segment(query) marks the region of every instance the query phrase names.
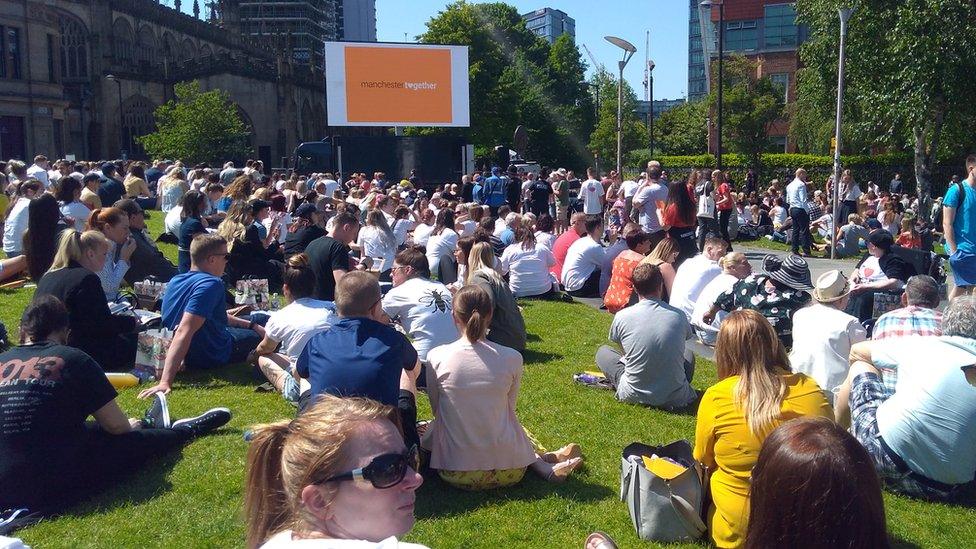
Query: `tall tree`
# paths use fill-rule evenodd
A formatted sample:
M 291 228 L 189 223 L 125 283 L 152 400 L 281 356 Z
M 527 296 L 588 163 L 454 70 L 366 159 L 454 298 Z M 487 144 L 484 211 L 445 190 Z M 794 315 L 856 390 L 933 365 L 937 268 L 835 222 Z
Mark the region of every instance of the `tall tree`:
M 686 103 L 662 113 L 656 122 L 655 127 L 657 132 L 655 149 L 667 155 L 694 155 L 707 153 L 707 142 L 708 136 L 707 121 L 709 105 L 707 101 L 697 101 Z
M 592 123 L 591 106 L 585 93 L 578 84 L 585 71 L 579 52 L 568 37 L 560 37 L 553 46 L 528 31 L 518 11 L 505 3 L 473 4 L 460 0 L 449 5 L 427 23 L 427 30 L 419 39 L 424 43 L 467 45 L 469 49 L 469 65 L 471 130 L 424 128 L 411 128 L 410 133 L 428 134 L 452 132 L 467 135 L 475 145 L 479 155 L 485 155 L 497 144 L 511 146 L 514 129 L 521 124 L 528 128 L 530 137 L 528 154 L 544 164 L 576 166 L 586 163 L 585 147 L 574 145 L 574 136 L 586 135 Z
M 873 0 L 850 0 L 847 4 L 855 10 L 850 24 L 847 43 L 846 114 L 853 113 L 849 127 L 855 139 L 907 148 L 914 152 L 914 169 L 920 195 L 926 203 L 930 197 L 932 169 L 936 163 L 946 122 L 962 123 L 976 114 L 976 82 L 971 76 L 976 73 L 976 42 L 968 38 L 976 32 L 976 8 L 971 0 L 903 0 L 884 2 Z M 797 4 L 798 19 L 810 27 L 810 39 L 801 47 L 801 58 L 807 69 L 800 80 L 802 94 L 811 94 L 811 100 L 833 105 L 836 87 L 839 22 L 836 0 L 799 0 Z
M 761 154 L 766 151 L 769 146 L 768 134 L 770 126 L 784 115 L 783 90 L 773 84 L 769 77 L 755 78 L 757 63 L 739 55 L 732 55 L 725 60 L 723 110 L 723 136 L 730 151 L 740 153 L 749 157 L 753 165 L 758 165 Z M 717 89 L 710 94 L 709 101 L 713 109 L 717 109 Z
M 601 160 L 604 171 L 608 171 L 612 165 L 615 169 L 617 145 L 617 132 L 616 128 L 618 96 L 617 78 L 602 69 L 593 77 L 594 83 L 599 87 L 600 107 L 596 126 L 590 137 L 590 148 Z M 637 98 L 633 90 L 625 80 L 623 84 L 622 123 L 623 132 L 622 145 L 622 152 L 625 157 L 629 151 L 646 147 L 648 143 L 648 135 L 646 126 L 636 115 Z
M 221 90 L 201 91 L 198 81 L 177 83 L 174 87 L 175 98 L 157 108 L 154 114 L 157 130 L 150 134 L 136 138 L 151 158 L 178 158 L 189 164 L 208 161 L 244 158 L 253 154 L 249 144 L 250 132 L 227 93 Z

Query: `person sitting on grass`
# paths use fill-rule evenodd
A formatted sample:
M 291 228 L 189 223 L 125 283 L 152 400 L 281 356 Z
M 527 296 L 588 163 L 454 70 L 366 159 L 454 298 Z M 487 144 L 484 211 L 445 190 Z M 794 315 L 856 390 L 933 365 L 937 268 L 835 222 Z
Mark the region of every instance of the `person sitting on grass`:
M 916 275 L 909 278 L 905 286 L 905 290 L 900 299 L 902 307 L 883 314 L 875 322 L 871 336 L 873 340 L 912 336 L 941 336 L 942 313 L 938 309 L 941 300 L 939 284 L 929 275 Z M 885 386 L 893 389 L 893 384 L 889 384 L 885 375 Z
M 603 300 L 606 308 L 610 313 L 615 314 L 636 301 L 633 282 L 633 273 L 636 268 L 645 258 L 650 249 L 650 237 L 642 231 L 639 225 L 631 223 L 624 227 L 622 240 L 626 243 L 627 249 L 619 253 L 613 261 L 609 286 Z
M 601 271 L 606 254 L 606 250 L 601 244 L 603 233 L 603 222 L 600 216 L 588 216 L 585 222 L 585 235 L 573 243 L 568 249 L 560 278 L 562 284 L 568 294 L 575 297 L 599 297 Z
M 685 313 L 689 320 L 691 320 L 698 299 L 703 290 L 713 279 L 721 274 L 722 270 L 717 261 L 724 256 L 728 247 L 728 243 L 720 238 L 710 236 L 705 238 L 703 252 L 683 262 L 677 270 L 675 274 L 669 299 L 669 303 Z
M 354 271 L 343 276 L 336 287 L 336 306 L 339 318 L 330 328 L 311 337 L 296 361 L 296 372 L 310 383 L 311 389 L 300 396 L 299 410 L 304 411 L 318 395 L 327 394 L 343 397 L 358 396 L 369 398 L 391 406 L 399 405 L 402 394 L 404 371 L 413 371 L 418 366 L 418 354 L 406 337 L 389 325 L 391 319 L 383 312 L 381 291 L 376 276 L 360 271 Z M 415 438 L 415 425 L 405 424 L 408 437 Z
M 550 250 L 537 240 L 532 228 L 523 224 L 515 228 L 516 242 L 506 247 L 499 261 L 499 267 L 502 273 L 508 273 L 510 290 L 517 297 L 536 297 L 547 296 L 554 293 L 554 282 L 548 270 L 555 264 L 555 259 Z
M 165 398 L 157 398 L 143 420 L 126 418 L 116 400 L 117 394 L 97 363 L 83 351 L 65 345 L 69 328 L 69 313 L 63 303 L 54 296 L 44 295 L 36 298 L 24 311 L 20 325 L 21 345 L 0 354 L 0 435 L 0 509 L 24 509 L 43 515 L 55 514 L 92 497 L 96 493 L 125 482 L 122 473 L 144 469 L 151 460 L 178 449 L 192 439 L 218 428 L 230 420 L 232 414 L 225 408 L 214 408 L 198 416 L 176 421 L 171 420 Z M 89 415 L 94 418 L 94 423 L 85 423 Z
M 876 470 L 886 486 L 898 492 L 923 499 L 939 501 L 952 501 L 965 492 L 965 486 L 972 483 L 976 469 L 976 336 L 976 296 L 962 296 L 951 300 L 943 315 L 942 337 L 902 338 L 862 342 L 853 347 L 850 354 L 851 364 L 848 378 L 838 394 L 838 402 L 849 402 L 852 431 L 871 456 Z M 888 398 L 883 379 L 892 371 L 897 373 L 895 392 Z M 847 423 L 845 407 L 839 406 L 836 412 L 838 421 L 843 425 Z
M 196 234 L 203 234 L 207 232 L 208 223 L 203 217 L 203 212 L 207 205 L 207 198 L 198 191 L 190 190 L 181 199 L 179 223 L 175 234 L 178 238 L 178 273 L 185 273 L 189 271 L 191 263 L 190 256 L 190 246 Z
M 486 290 L 492 298 L 493 308 L 491 323 L 488 332 L 487 339 L 500 345 L 522 352 L 526 347 L 526 331 L 523 317 L 510 288 L 494 267 L 495 259 L 490 243 L 477 240 L 472 246 L 467 256 L 467 264 L 465 284 L 477 285 Z
M 266 322 L 268 315 L 253 315 L 249 318 L 239 318 L 227 312 L 225 287 L 222 278 L 229 256 L 226 241 L 220 235 L 206 233 L 195 236 L 190 246 L 191 270 L 176 276 L 168 283 L 162 299 L 162 326 L 176 332 L 167 351 L 163 370 L 158 384 L 141 392 L 138 397 L 145 398 L 156 393 L 170 393 L 176 374 L 182 369 L 209 369 L 224 365 L 244 362 L 251 351 L 255 349 L 266 333 L 260 322 Z
M 131 367 L 136 353 L 135 316 L 111 315 L 98 275 L 112 246 L 109 240 L 100 231 L 87 231 L 83 233 L 68 229 L 61 233 L 56 254 L 50 270 L 39 279 L 34 299 L 47 295 L 57 297 L 67 308 L 70 327 L 67 338 L 67 344 L 82 350 L 90 356 L 106 371 L 121 371 Z
M 703 319 L 704 314 L 708 312 L 716 298 L 724 292 L 731 291 L 735 283 L 748 277 L 752 272 L 752 268 L 746 256 L 740 252 L 730 252 L 719 259 L 718 263 L 723 272 L 708 283 L 700 293 L 693 311 L 691 322 L 699 340 L 705 345 L 714 346 L 721 323 L 728 313 L 724 311 L 718 311 L 710 323 L 705 323 Z
M 297 405 L 300 394 L 310 388 L 307 382 L 298 378 L 295 372 L 295 367 L 298 357 L 311 337 L 329 328 L 336 319 L 334 303 L 313 299 L 315 277 L 305 254 L 296 254 L 288 259 L 283 275 L 283 293 L 289 304 L 280 310 L 272 313 L 267 321 L 263 340 L 248 357 L 248 363 L 256 363 L 261 372 L 275 388 L 289 402 Z
M 617 400 L 669 409 L 684 408 L 696 400 L 697 394 L 690 385 L 694 372 L 694 355 L 685 349 L 685 342 L 692 334 L 691 326 L 682 312 L 661 300 L 663 277 L 655 265 L 641 264 L 633 272 L 633 287 L 640 300 L 635 304 L 622 310 L 615 315 L 609 334 L 609 340 L 622 346 L 623 354 L 607 345 L 599 347 L 596 356 L 596 363 L 615 387 Z
M 444 284 L 430 280 L 430 273 L 427 259 L 422 249 L 418 247 L 410 247 L 398 253 L 393 264 L 392 273 L 393 288 L 383 297 L 382 304 L 383 311 L 409 335 L 421 363 L 426 362 L 428 350 L 453 341 L 459 336 L 451 316 L 452 294 Z
M 341 398 L 325 395 L 296 419 L 256 426 L 248 449 L 244 507 L 247 526 L 247 548 L 278 549 L 293 547 L 341 547 L 427 549 L 420 545 L 398 542 L 395 537 L 405 535 L 413 527 L 416 491 L 422 483 L 417 448 L 405 445 L 396 408 L 363 398 Z
M 706 521 L 712 542 L 719 547 L 738 547 L 744 542 L 747 529 L 751 472 L 764 439 L 775 427 L 788 420 L 804 416 L 832 417 L 832 411 L 819 386 L 810 378 L 802 374 L 792 373 L 786 351 L 769 322 L 755 310 L 740 310 L 731 313 L 721 325 L 716 346 L 716 364 L 719 382 L 705 391 L 697 411 L 694 457 L 711 470 L 710 487 L 713 501 L 708 511 Z
M 142 281 L 151 276 L 162 282 L 167 282 L 177 274 L 177 267 L 168 260 L 150 238 L 146 230 L 146 213 L 138 203 L 131 199 L 122 199 L 112 206 L 124 212 L 129 217 L 129 229 L 135 248 L 130 258 L 130 266 L 124 276 L 124 280 L 132 285 Z
M 837 547 L 886 549 L 891 546 L 887 532 L 881 486 L 869 455 L 853 436 L 832 421 L 822 418 L 799 418 L 785 423 L 773 430 L 762 445 L 752 476 L 750 516 L 745 542 L 746 549 L 766 549 L 772 547 Z
M 422 445 L 431 452 L 430 465 L 447 484 L 463 489 L 480 490 L 510 486 L 519 483 L 528 467 L 548 481 L 561 482 L 582 464 L 579 446 L 572 443 L 551 454 L 537 448 L 519 423 L 516 411 L 516 403 L 523 370 L 523 359 L 517 351 L 485 340 L 491 320 L 493 307 L 491 295 L 479 286 L 468 285 L 461 288 L 454 296 L 453 318 L 461 337 L 452 343 L 437 347 L 428 353 L 427 389 L 434 418 L 423 437 Z

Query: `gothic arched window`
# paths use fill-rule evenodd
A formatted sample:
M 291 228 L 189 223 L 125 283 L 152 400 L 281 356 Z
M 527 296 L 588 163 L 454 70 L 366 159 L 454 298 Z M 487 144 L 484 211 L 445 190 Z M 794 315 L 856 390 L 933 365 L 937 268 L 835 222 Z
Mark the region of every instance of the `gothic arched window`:
M 80 20 L 68 14 L 61 14 L 59 20 L 61 55 L 61 73 L 62 79 L 87 79 L 89 73 L 88 66 L 88 31 Z
M 113 34 L 112 38 L 113 48 L 113 57 L 118 61 L 132 61 L 133 57 L 134 35 L 131 25 L 125 18 L 118 17 L 113 24 Z

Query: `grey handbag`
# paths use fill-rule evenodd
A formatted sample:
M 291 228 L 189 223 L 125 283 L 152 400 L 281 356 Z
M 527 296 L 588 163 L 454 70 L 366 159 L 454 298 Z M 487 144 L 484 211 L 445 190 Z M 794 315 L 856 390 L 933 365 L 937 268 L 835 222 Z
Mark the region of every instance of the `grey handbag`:
M 626 503 L 634 526 L 639 538 L 644 540 L 666 542 L 695 540 L 701 537 L 707 529 L 701 517 L 705 498 L 705 478 L 703 465 L 694 459 L 691 444 L 683 439 L 663 446 L 650 446 L 639 443 L 630 444 L 623 450 L 621 462 L 621 500 Z M 687 466 L 686 470 L 670 480 L 658 476 L 645 467 L 639 456 L 652 456 L 666 457 Z

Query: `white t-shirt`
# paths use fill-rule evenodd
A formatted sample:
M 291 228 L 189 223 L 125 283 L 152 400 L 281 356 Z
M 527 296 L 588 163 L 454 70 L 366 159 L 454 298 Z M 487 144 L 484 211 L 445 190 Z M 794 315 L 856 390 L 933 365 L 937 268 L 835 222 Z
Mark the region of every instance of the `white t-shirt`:
M 182 206 L 176 206 L 165 214 L 164 223 L 165 231 L 175 236 L 179 236 L 179 232 L 182 222 L 181 220 Z
M 30 203 L 30 199 L 22 197 L 17 200 L 4 223 L 3 244 L 3 249 L 5 253 L 21 253 L 23 249 L 23 235 L 26 231 L 28 226 L 28 207 Z
M 396 252 L 395 234 L 392 243 L 381 230 L 372 226 L 364 226 L 359 231 L 357 243 L 361 248 L 363 256 L 370 257 L 378 260 L 379 271 L 384 272 L 392 268 Z
M 880 267 L 879 258 L 869 255 L 861 265 L 858 270 L 862 282 L 866 283 L 884 281 L 888 278 Z
M 415 277 L 389 290 L 382 300 L 383 310 L 400 324 L 409 335 L 421 361 L 425 361 L 428 350 L 455 341 L 460 336 L 452 317 L 452 295 L 446 286 L 440 283 L 419 277 Z
M 396 238 L 397 246 L 403 246 L 406 242 L 407 236 L 410 230 L 414 229 L 415 223 L 409 219 L 395 219 L 389 224 Z
M 329 328 L 337 319 L 334 302 L 318 300 L 311 298 L 302 298 L 295 301 L 278 311 L 272 312 L 265 328 L 266 335 L 269 339 L 282 343 L 280 353 L 288 357 L 293 369 L 298 357 L 309 340 L 315 335 Z
M 721 270 L 716 261 L 712 261 L 701 253 L 683 262 L 675 274 L 669 301 L 671 305 L 685 312 L 690 321 L 700 295 L 705 287 L 716 277 L 721 274 Z
M 594 179 L 589 179 L 582 183 L 580 190 L 579 198 L 583 201 L 584 207 L 583 213 L 589 215 L 593 215 L 602 213 L 603 207 L 600 201 L 604 193 L 603 184 Z
M 390 537 L 378 542 L 373 542 L 362 540 L 322 539 L 292 539 L 292 530 L 286 530 L 275 535 L 261 545 L 261 549 L 280 549 L 296 547 L 304 549 L 430 549 L 425 546 L 417 544 L 400 542 L 394 537 Z
M 648 233 L 654 233 L 661 230 L 661 224 L 658 215 L 658 201 L 662 202 L 667 199 L 668 189 L 659 183 L 654 182 L 640 187 L 634 197 L 634 201 L 640 203 L 640 223 L 643 230 Z
M 500 259 L 500 269 L 502 273 L 509 272 L 509 286 L 515 297 L 534 296 L 541 295 L 552 290 L 553 279 L 549 271 L 556 262 L 552 252 L 542 244 L 537 242 L 535 248 L 526 251 L 520 242 L 505 247 Z
M 584 236 L 571 245 L 567 252 L 562 271 L 561 282 L 567 291 L 575 291 L 581 289 L 595 270 L 601 269 L 606 254 L 604 248 L 590 236 Z
M 632 198 L 636 193 L 640 185 L 638 182 L 631 180 L 627 180 L 622 182 L 622 193 L 625 198 Z
M 849 355 L 852 344 L 866 340 L 866 332 L 859 322 L 857 318 L 835 308 L 817 303 L 796 311 L 793 318 L 793 333 L 803 335 L 794 339 L 793 346 L 789 356 L 793 371 L 812 377 L 828 396 L 828 400 L 833 402 L 833 390 L 846 380 L 849 368 Z
M 331 199 L 333 196 L 339 185 L 338 181 L 330 179 L 326 179 L 321 182 L 325 185 L 325 191 L 324 196 Z
M 426 254 L 430 270 L 432 275 L 436 275 L 440 261 L 443 257 L 451 255 L 454 251 L 459 237 L 457 233 L 451 229 L 446 228 L 438 235 L 431 235 L 427 241 Z
M 27 178 L 35 178 L 41 183 L 42 183 L 45 189 L 50 188 L 50 180 L 48 171 L 34 164 L 32 164 L 26 171 Z
M 460 235 L 461 237 L 473 235 L 477 227 L 478 223 L 472 220 L 467 220 L 460 223 L 463 227 L 462 231 Z
M 288 229 L 293 221 L 292 215 L 286 212 L 279 217 L 279 235 L 278 240 L 280 244 L 284 243 L 288 233 Z M 270 234 L 273 218 L 269 216 L 260 222 Z
M 787 208 L 780 206 L 774 206 L 771 210 L 773 225 L 774 223 L 774 228 L 778 229 L 780 227 L 785 223 L 788 215 Z
M 739 279 L 733 275 L 722 272 L 714 278 L 702 289 L 694 306 L 691 321 L 703 342 L 714 346 L 721 323 L 729 313 L 719 309 L 711 325 L 704 325 L 703 316 L 711 307 L 721 293 L 732 290 L 733 286 Z
M 552 251 L 555 242 L 557 238 L 555 234 L 547 233 L 540 231 L 536 231 L 535 236 L 537 243 L 542 245 L 549 250 Z
M 422 246 L 426 246 L 428 242 L 430 235 L 434 228 L 434 226 L 421 223 L 414 228 L 413 235 L 413 241 L 415 245 Z
M 495 220 L 493 233 L 495 237 L 500 237 L 501 233 L 505 231 L 508 227 L 504 219 L 500 217 Z
M 84 231 L 91 212 L 89 208 L 79 201 L 74 201 L 66 205 L 61 205 L 60 210 L 62 215 L 74 218 L 75 222 L 75 230 L 80 231 Z

